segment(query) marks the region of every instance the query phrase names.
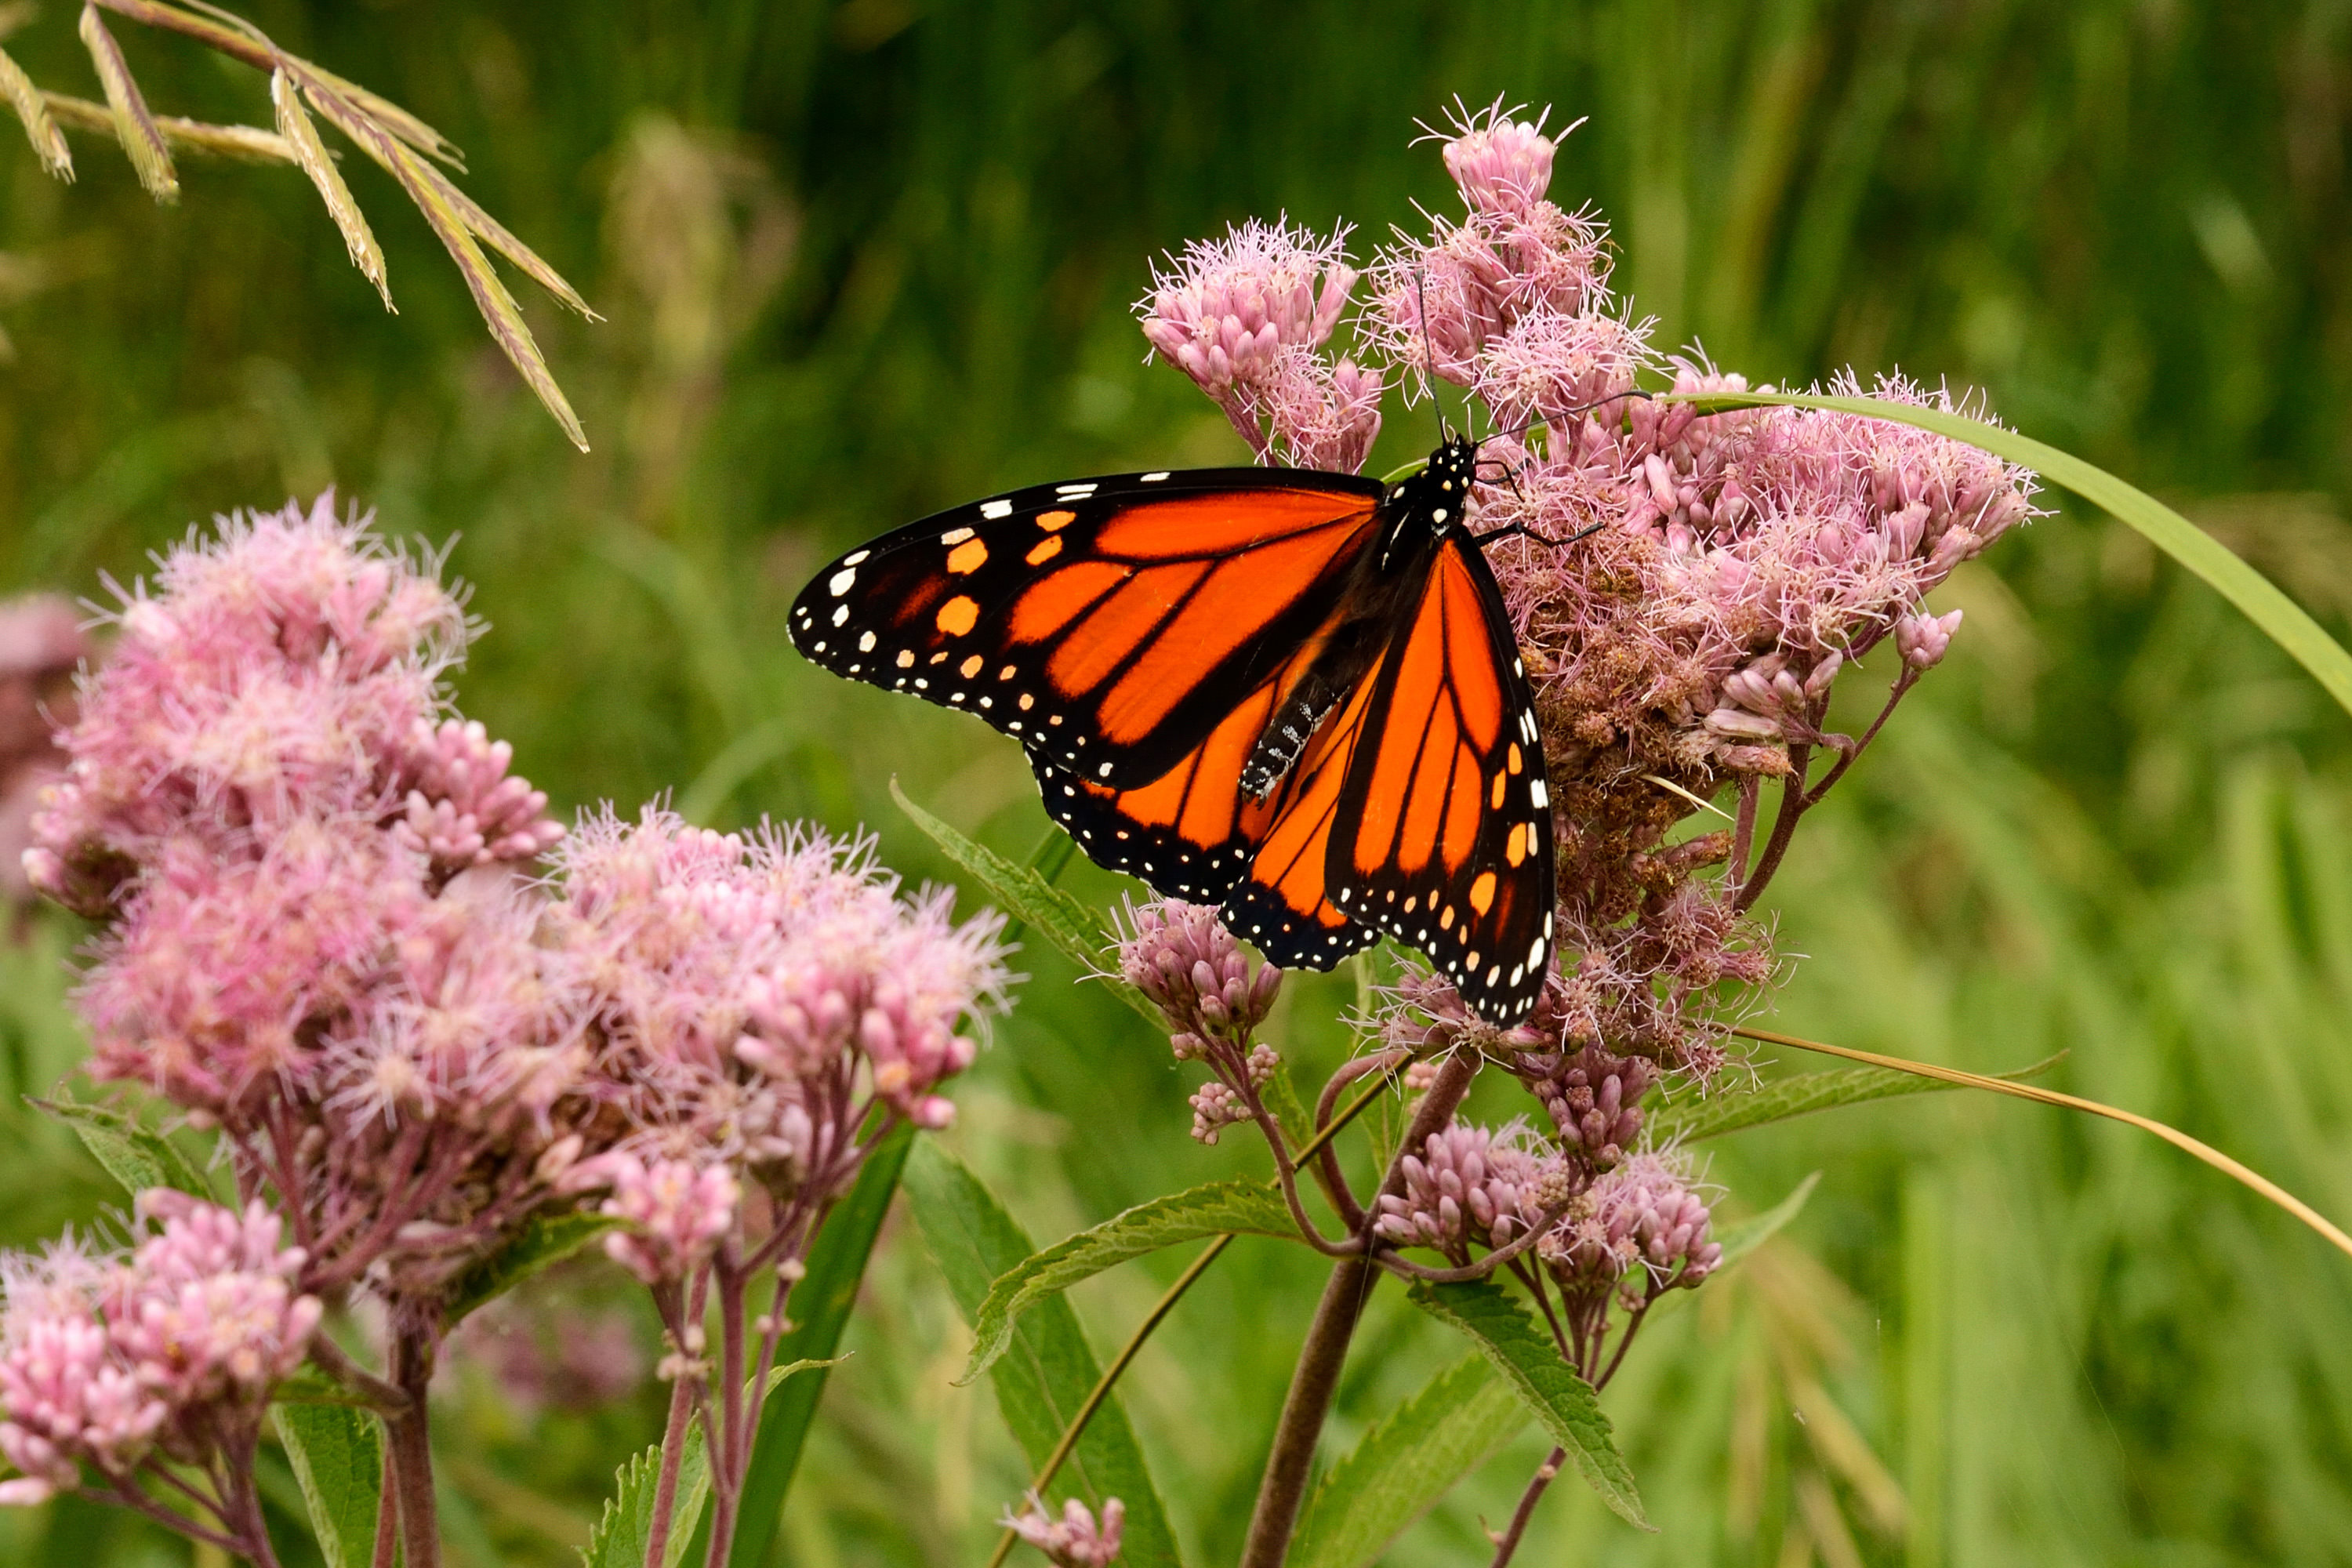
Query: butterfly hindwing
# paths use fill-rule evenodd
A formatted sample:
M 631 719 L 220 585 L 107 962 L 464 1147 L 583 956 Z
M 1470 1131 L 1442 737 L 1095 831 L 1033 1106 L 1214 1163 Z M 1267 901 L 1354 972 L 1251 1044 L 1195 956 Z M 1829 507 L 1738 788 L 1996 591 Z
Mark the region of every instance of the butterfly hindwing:
M 1152 783 L 1204 743 L 1243 695 L 1258 688 L 1319 626 L 1375 530 L 1379 484 L 1350 475 L 1248 468 L 1119 476 L 1036 487 L 932 516 L 839 558 L 805 588 L 791 611 L 790 632 L 803 654 L 835 672 L 976 713 L 1065 773 L 1126 789 Z
M 1423 586 L 1373 679 L 1339 807 L 1328 872 L 1340 910 L 1427 953 L 1483 1017 L 1523 1017 L 1545 982 L 1553 940 L 1554 865 L 1549 790 L 1531 695 L 1498 588 L 1474 540 L 1457 531 L 1440 540 Z

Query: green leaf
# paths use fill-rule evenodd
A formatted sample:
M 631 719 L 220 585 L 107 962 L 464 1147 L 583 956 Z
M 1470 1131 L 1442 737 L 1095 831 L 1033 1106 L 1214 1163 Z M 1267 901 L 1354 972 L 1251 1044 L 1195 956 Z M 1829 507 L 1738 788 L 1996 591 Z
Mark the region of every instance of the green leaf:
M 1029 1237 L 975 1175 L 928 1139 L 919 1143 L 908 1163 L 905 1180 L 913 1214 L 964 1318 L 973 1322 L 992 1281 L 1013 1269 L 1033 1252 Z M 1034 1470 L 1044 1463 L 1102 1373 L 1067 1299 L 1056 1295 L 1033 1309 L 1013 1326 L 1009 1352 L 990 1369 L 1001 1412 Z M 1097 1508 L 1116 1495 L 1127 1507 L 1126 1542 L 1121 1561 L 1128 1568 L 1176 1568 L 1181 1560 L 1166 1512 L 1122 1405 L 1114 1394 L 1089 1422 L 1051 1491 L 1054 1497 L 1080 1494 Z
M 109 1107 L 69 1100 L 33 1100 L 29 1103 L 70 1126 L 94 1160 L 133 1196 L 149 1188 L 168 1187 L 216 1202 L 213 1187 L 177 1148 L 160 1134 L 144 1127 L 130 1115 Z
M 901 808 L 952 860 L 979 881 L 992 901 L 1048 939 L 1055 947 L 1089 972 L 1100 973 L 1108 963 L 1116 941 L 1092 910 L 1030 868 L 1020 867 L 968 838 L 914 804 L 892 779 L 891 793 Z M 1114 973 L 1105 975 L 1102 981 L 1159 1031 L 1166 1032 L 1166 1019 L 1154 1004 Z
M 1809 1173 L 1786 1198 L 1767 1212 L 1712 1230 L 1712 1239 L 1722 1247 L 1722 1256 L 1715 1272 L 1719 1273 L 1759 1247 L 1798 1216 L 1821 1180 L 1820 1171 Z
M 619 1220 L 583 1210 L 550 1215 L 534 1215 L 523 1224 L 504 1247 L 471 1266 L 456 1282 L 447 1310 L 446 1322 L 453 1326 L 472 1311 L 509 1290 L 531 1276 L 572 1255 L 598 1237 L 616 1227 Z
M 1411 1399 L 1365 1433 L 1353 1450 L 1329 1469 L 1307 1504 L 1287 1561 L 1291 1568 L 1368 1568 L 1378 1562 L 1394 1539 L 1526 1426 L 1530 1415 L 1515 1392 L 1495 1374 L 1485 1357 L 1474 1354 L 1442 1372 Z
M 1860 1068 L 1794 1075 L 1771 1080 L 1751 1092 L 1716 1092 L 1694 1100 L 1657 1107 L 1645 1116 L 1650 1143 L 1697 1141 L 1813 1112 L 1879 1100 L 1947 1090 L 1960 1087 L 1944 1081 L 1889 1068 Z M 1992 1076 L 2020 1082 L 2043 1074 L 2063 1058 L 2063 1052 L 2024 1068 Z
M 1296 1237 L 1297 1231 L 1278 1187 L 1270 1182 L 1237 1180 L 1215 1183 L 1147 1202 L 1024 1258 L 992 1281 L 973 1314 L 974 1347 L 958 1385 L 969 1383 L 1007 1350 L 1022 1314 L 1074 1284 L 1132 1258 L 1174 1245 L 1227 1232 Z
M 901 1126 L 870 1152 L 853 1189 L 825 1218 L 804 1261 L 806 1272 L 789 1297 L 788 1314 L 795 1325 L 780 1342 L 780 1361 L 807 1363 L 814 1375 L 793 1379 L 765 1400 L 745 1482 L 730 1568 L 763 1568 L 803 1446 L 873 1247 L 898 1186 L 913 1137 L 912 1129 Z M 706 1548 L 698 1531 L 696 1552 L 688 1560 L 699 1563 Z
M 2326 633 L 2313 618 L 2266 578 L 2184 517 L 2131 484 L 2068 453 L 1996 425 L 1935 409 L 1864 397 L 1759 393 L 1710 394 L 1676 396 L 1704 410 L 1776 405 L 1821 409 L 1886 419 L 1950 437 L 2034 470 L 2042 478 L 2110 512 L 2223 595 L 2320 682 L 2339 705 L 2352 712 L 2352 655 Z
M 1584 1478 L 1612 1510 L 1640 1529 L 1650 1531 L 1630 1469 L 1614 1446 L 1613 1430 L 1594 1390 L 1561 1358 L 1551 1338 L 1511 1297 L 1490 1280 L 1453 1284 L 1413 1283 L 1409 1296 L 1415 1305 L 1469 1337 L 1506 1383 L 1549 1432 Z
M 375 1416 L 344 1405 L 329 1404 L 278 1404 L 270 1413 L 301 1493 L 326 1568 L 367 1568 L 373 1563 L 381 1501 L 383 1439 Z
M 658 1487 L 661 1449 L 657 1444 L 626 1462 L 616 1474 L 616 1489 L 582 1555 L 589 1568 L 644 1568 Z M 688 1561 L 698 1562 L 709 1548 L 701 1517 L 709 1489 L 708 1455 L 699 1416 L 689 1425 L 680 1461 L 671 1531 L 663 1551 L 662 1568 L 675 1568 Z M 845 1358 L 800 1359 L 772 1368 L 766 1379 L 761 1400 L 800 1373 L 828 1369 Z
M 324 1373 L 315 1364 L 306 1363 L 271 1386 L 268 1396 L 273 1405 L 338 1405 L 364 1410 L 368 1407 L 366 1401 Z
M 626 1461 L 616 1473 L 616 1488 L 581 1556 L 586 1568 L 646 1568 L 663 1455 L 658 1443 Z M 690 1427 L 681 1454 L 670 1534 L 662 1557 L 662 1568 L 673 1568 L 685 1559 L 687 1546 L 697 1531 L 709 1489 L 708 1462 L 699 1421 Z

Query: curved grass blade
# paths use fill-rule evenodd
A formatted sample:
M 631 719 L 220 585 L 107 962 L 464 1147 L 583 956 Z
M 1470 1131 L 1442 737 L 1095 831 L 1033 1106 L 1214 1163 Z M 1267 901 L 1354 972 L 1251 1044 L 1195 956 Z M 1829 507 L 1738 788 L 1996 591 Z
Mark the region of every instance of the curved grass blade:
M 993 1279 L 1017 1266 L 1032 1250 L 1027 1236 L 978 1178 L 929 1139 L 919 1142 L 908 1161 L 905 1180 L 913 1214 L 962 1314 L 970 1322 Z M 1101 1380 L 1100 1369 L 1067 1300 L 1057 1296 L 1030 1311 L 1015 1328 L 1013 1350 L 990 1370 L 1001 1412 L 1034 1468 L 1045 1461 Z M 1131 1426 L 1119 1402 L 1111 1396 L 1094 1414 L 1069 1455 L 1070 1490 L 1083 1495 L 1097 1510 L 1109 1496 L 1123 1499 L 1128 1510 L 1123 1563 L 1173 1568 L 1180 1563 L 1173 1532 Z
M 1442 1372 L 1412 1397 L 1367 1431 L 1354 1448 L 1328 1472 L 1308 1502 L 1287 1559 L 1291 1568 L 1371 1568 L 1398 1536 L 1525 1427 L 1531 1415 L 1517 1394 L 1496 1376 L 1484 1355 L 1473 1354 Z
M 1256 1234 L 1296 1238 L 1297 1231 L 1278 1188 L 1270 1182 L 1236 1180 L 1211 1184 L 1142 1204 L 1027 1258 L 993 1279 L 973 1314 L 974 1345 L 959 1385 L 967 1384 L 1005 1352 L 1022 1313 L 1076 1283 L 1130 1259 L 1170 1247 L 1219 1234 Z
M 397 313 L 388 289 L 386 262 L 373 231 L 301 104 L 299 91 L 289 74 L 281 67 L 271 73 L 270 90 L 278 132 L 293 149 L 297 163 L 310 179 L 346 244 L 352 263 L 378 290 L 387 311 Z
M 1908 1073 L 1878 1068 L 1855 1068 L 1799 1075 L 1775 1079 L 1748 1093 L 1717 1093 L 1685 1102 L 1662 1105 L 1647 1114 L 1645 1128 L 1652 1144 L 1703 1140 L 1801 1115 L 1890 1098 L 1940 1091 L 1956 1086 Z M 2039 1078 L 2063 1058 L 2062 1052 L 2025 1068 L 1994 1075 L 2006 1082 Z
M 2311 616 L 2266 578 L 2180 514 L 2124 480 L 2053 447 L 1990 423 L 1943 411 L 1869 397 L 1769 393 L 1661 394 L 1661 401 L 1686 402 L 1705 412 L 1763 405 L 1810 408 L 1886 419 L 1951 437 L 2026 468 L 2111 513 L 2222 595 L 2320 683 L 2341 707 L 2352 713 L 2352 654 L 2328 636 Z
M 0 98 L 5 98 L 18 118 L 32 146 L 45 171 L 61 181 L 71 183 L 75 175 L 70 152 L 64 136 L 50 113 L 40 90 L 5 51 L 0 51 Z
M 92 59 L 113 119 L 116 134 L 142 187 L 158 202 L 168 204 L 177 201 L 179 190 L 170 150 L 121 53 L 94 5 L 85 4 L 80 17 L 79 32 Z
M 1491 1279 L 1444 1285 L 1416 1280 L 1408 1295 L 1415 1305 L 1469 1337 L 1515 1394 L 1538 1418 L 1611 1510 L 1641 1530 L 1654 1531 L 1644 1514 L 1632 1472 L 1615 1446 L 1612 1427 L 1591 1386 L 1563 1361 L 1552 1340 L 1523 1308 Z
M 2352 1236 L 2299 1198 L 2234 1159 L 2168 1124 L 2096 1101 L 1985 1076 L 1740 1026 L 1730 1032 L 1759 1041 L 1831 1055 L 2067 1109 L 2075 1110 L 2126 1123 L 2159 1137 L 2244 1185 L 2305 1224 L 2352 1258 Z

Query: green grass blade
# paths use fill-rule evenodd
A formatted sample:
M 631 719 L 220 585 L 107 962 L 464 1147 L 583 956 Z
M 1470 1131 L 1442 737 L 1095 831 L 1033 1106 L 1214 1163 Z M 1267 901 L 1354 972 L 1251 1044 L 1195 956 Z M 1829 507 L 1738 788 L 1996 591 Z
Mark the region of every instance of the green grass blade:
M 1296 1238 L 1297 1229 L 1277 1187 L 1270 1182 L 1235 1180 L 1212 1184 L 1147 1202 L 1026 1258 L 994 1279 L 973 1313 L 974 1346 L 960 1384 L 967 1383 L 992 1365 L 1009 1346 L 1023 1313 L 1082 1280 L 1130 1259 L 1171 1246 L 1223 1233 L 1259 1234 Z
M 914 1215 L 965 1320 L 971 1322 L 992 1281 L 1018 1265 L 1034 1250 L 1025 1233 L 975 1175 L 930 1141 L 923 1141 L 909 1160 L 905 1180 Z M 1068 1300 L 1056 1296 L 1037 1306 L 1013 1327 L 1012 1350 L 990 1370 L 1001 1411 L 1034 1470 L 1042 1466 L 1101 1375 Z M 1061 1473 L 1068 1484 L 1052 1489 L 1056 1497 L 1075 1491 L 1098 1509 L 1108 1497 L 1119 1497 L 1128 1508 L 1122 1563 L 1134 1568 L 1175 1568 L 1181 1560 L 1162 1502 L 1122 1406 L 1114 1395 L 1095 1414 Z
M 1803 394 L 1743 393 L 1674 395 L 1706 412 L 1757 406 L 1801 407 L 1887 419 L 1948 437 L 2032 469 L 2042 478 L 2108 511 L 2223 595 L 2312 675 L 2347 712 L 2352 712 L 2352 655 L 2327 635 L 2311 616 L 2266 578 L 2186 518 L 2116 476 L 2049 445 L 1987 422 L 1937 409 L 1866 397 Z
M 806 1273 L 791 1295 L 790 1315 L 796 1325 L 780 1342 L 778 1363 L 826 1363 L 834 1357 L 913 1141 L 912 1129 L 900 1127 L 870 1153 L 852 1191 L 828 1215 L 805 1259 Z M 774 1387 L 763 1405 L 743 1493 L 730 1568 L 762 1568 L 828 1374 L 820 1364 L 812 1373 Z M 705 1547 L 699 1531 L 688 1561 L 699 1563 Z
M 1398 1536 L 1526 1426 L 1530 1413 L 1515 1392 L 1496 1376 L 1483 1355 L 1473 1354 L 1442 1372 L 1412 1397 L 1368 1431 L 1349 1453 L 1332 1467 L 1309 1500 L 1287 1560 L 1292 1568 L 1370 1568 Z

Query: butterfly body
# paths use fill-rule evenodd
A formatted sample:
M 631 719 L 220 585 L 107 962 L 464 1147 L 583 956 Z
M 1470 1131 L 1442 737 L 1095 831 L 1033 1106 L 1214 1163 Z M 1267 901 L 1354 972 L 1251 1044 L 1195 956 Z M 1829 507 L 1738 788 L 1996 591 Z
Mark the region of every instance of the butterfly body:
M 1457 438 L 1438 448 L 1426 468 L 1393 486 L 1348 474 L 1265 468 L 1161 471 L 1039 486 L 940 513 L 885 535 L 822 571 L 793 605 L 789 629 L 803 653 L 837 673 L 974 713 L 1024 743 L 1049 811 L 1098 863 L 1139 876 L 1163 894 L 1220 904 L 1226 922 L 1279 963 L 1325 968 L 1386 932 L 1431 954 L 1483 1017 L 1507 1024 L 1525 1016 L 1543 981 L 1552 942 L 1552 839 L 1549 805 L 1530 696 L 1498 591 L 1465 520 L 1475 447 Z

